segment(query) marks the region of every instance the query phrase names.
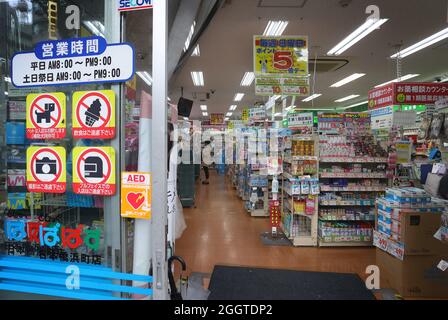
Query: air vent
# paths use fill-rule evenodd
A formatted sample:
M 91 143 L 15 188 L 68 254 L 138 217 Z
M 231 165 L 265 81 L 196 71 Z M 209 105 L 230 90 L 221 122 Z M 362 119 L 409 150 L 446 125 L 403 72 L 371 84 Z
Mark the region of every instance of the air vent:
M 316 65 L 316 72 L 320 73 L 331 72 L 338 70 L 348 64 L 349 62 L 348 60 L 338 59 L 318 59 L 316 60 L 311 60 L 309 63 L 309 69 L 310 73 L 313 73 L 315 68 L 315 63 Z
M 263 8 L 303 8 L 306 4 L 308 0 L 259 0 L 258 7 Z

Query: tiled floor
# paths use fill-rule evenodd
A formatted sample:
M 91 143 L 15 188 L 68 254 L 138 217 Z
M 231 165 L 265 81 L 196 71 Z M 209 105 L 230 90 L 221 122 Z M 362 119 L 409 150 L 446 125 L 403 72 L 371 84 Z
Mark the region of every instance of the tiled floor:
M 183 235 L 176 243 L 176 254 L 184 258 L 188 267 L 188 272 L 194 272 L 211 273 L 216 264 L 227 265 L 272 268 L 295 270 L 352 273 L 358 273 L 364 280 L 366 267 L 375 263 L 375 249 L 371 248 L 305 248 L 264 246 L 261 242 L 260 237 L 261 232 L 270 231 L 268 219 L 250 217 L 243 207 L 243 203 L 237 195 L 228 178 L 212 174 L 209 185 L 197 185 L 196 208 L 184 209 L 187 228 Z

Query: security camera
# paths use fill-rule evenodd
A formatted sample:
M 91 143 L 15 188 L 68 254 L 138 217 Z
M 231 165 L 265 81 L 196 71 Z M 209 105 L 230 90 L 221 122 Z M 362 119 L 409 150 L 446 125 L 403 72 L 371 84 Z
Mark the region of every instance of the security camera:
M 352 0 L 340 0 L 339 3 L 339 4 L 342 8 L 346 8 L 347 7 L 351 4 Z

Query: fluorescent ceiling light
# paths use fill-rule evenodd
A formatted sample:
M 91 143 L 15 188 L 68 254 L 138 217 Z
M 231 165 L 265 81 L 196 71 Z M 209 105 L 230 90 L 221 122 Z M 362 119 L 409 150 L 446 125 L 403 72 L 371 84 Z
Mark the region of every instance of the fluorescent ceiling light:
M 200 55 L 200 50 L 199 43 L 195 48 L 192 54 L 192 56 L 196 56 L 199 57 Z
M 233 105 L 231 106 L 230 107 L 230 111 L 235 111 L 236 110 L 238 106 L 237 105 Z
M 392 83 L 401 82 L 414 78 L 420 76 L 420 74 L 410 74 L 403 76 L 403 77 L 392 80 L 379 85 L 375 86 L 375 88 L 378 88 Z
M 190 119 L 186 117 L 182 118 L 187 121 Z
M 391 56 L 391 58 L 395 58 L 399 56 L 402 58 L 404 58 L 410 55 L 426 48 L 430 46 L 447 38 L 448 38 L 448 28 L 445 29 L 431 36 L 405 49 L 400 51 L 397 53 Z
M 263 34 L 265 36 L 278 36 L 282 35 L 286 28 L 289 23 L 288 21 L 269 21 Z
M 209 116 L 208 115 L 208 112 L 204 112 L 201 114 L 205 117 Z
M 275 116 L 273 117 L 279 117 L 283 115 L 282 113 L 277 113 L 273 115 Z
M 365 76 L 367 74 L 361 73 L 356 73 L 348 77 L 343 79 L 340 81 L 332 85 L 331 86 L 331 87 L 336 88 L 338 88 L 346 84 L 356 80 L 360 78 Z
M 184 51 L 185 52 L 189 49 L 191 42 L 193 36 L 195 31 L 196 21 L 193 21 L 193 24 L 191 25 L 189 33 L 185 42 Z
M 200 107 L 201 111 L 207 111 L 207 107 L 208 109 L 207 105 L 201 105 Z
M 201 71 L 195 71 L 191 72 L 192 79 L 195 86 L 204 86 L 204 79 L 203 72 Z
M 234 98 L 234 101 L 238 102 L 242 101 L 243 97 L 244 99 L 245 94 L 243 93 L 237 93 Z
M 344 102 L 358 97 L 361 95 L 349 95 L 351 96 L 347 96 L 347 97 L 336 100 L 335 102 L 339 103 L 340 102 Z
M 151 76 L 148 72 L 144 71 L 138 71 L 137 74 L 148 86 L 152 86 L 153 80 Z
M 323 95 L 321 94 L 314 94 L 312 95 L 307 98 L 302 100 L 302 102 L 308 102 L 313 100 Z
M 364 102 L 360 102 L 346 107 L 341 108 L 342 110 L 346 110 L 349 109 L 363 105 L 369 104 L 368 103 L 368 101 L 362 101 Z
M 389 20 L 387 19 L 382 19 L 378 20 L 374 19 L 368 19 L 368 20 L 347 37 L 343 40 L 327 53 L 329 55 L 340 55 L 361 40 L 372 32 L 377 29 L 386 22 Z
M 228 121 L 231 119 L 227 117 L 223 120 Z
M 255 78 L 255 74 L 252 72 L 246 72 L 241 82 L 241 86 L 243 86 L 247 87 L 251 86 Z
M 232 112 L 228 112 L 226 115 L 226 117 L 230 117 L 234 114 Z

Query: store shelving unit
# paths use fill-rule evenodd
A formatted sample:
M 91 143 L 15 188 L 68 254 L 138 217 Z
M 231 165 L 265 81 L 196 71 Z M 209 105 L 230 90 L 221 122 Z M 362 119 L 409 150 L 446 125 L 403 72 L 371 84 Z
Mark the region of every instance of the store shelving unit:
M 284 165 L 283 175 L 282 202 L 282 218 L 281 227 L 286 236 L 290 239 L 294 246 L 317 246 L 318 224 L 318 195 L 319 191 L 318 182 L 318 178 L 319 164 L 317 155 L 318 153 L 318 135 L 293 135 L 286 138 L 283 161 Z

